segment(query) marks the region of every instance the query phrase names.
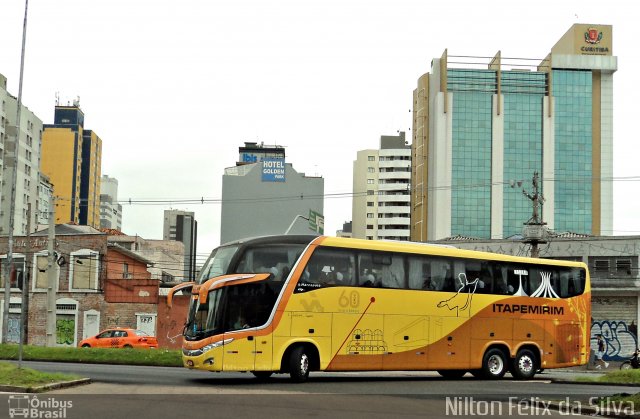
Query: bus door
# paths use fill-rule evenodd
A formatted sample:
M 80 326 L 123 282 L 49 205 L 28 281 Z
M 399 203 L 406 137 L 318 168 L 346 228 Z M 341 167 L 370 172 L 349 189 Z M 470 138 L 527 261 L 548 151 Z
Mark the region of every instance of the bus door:
M 273 351 L 272 334 L 272 324 L 267 324 L 277 296 L 267 282 L 243 284 L 229 287 L 226 310 L 224 339 L 234 339 L 224 346 L 223 370 L 230 371 L 242 371 L 267 370 L 271 369 Z
M 224 346 L 223 365 L 223 371 L 240 371 L 271 370 L 273 350 L 272 342 L 271 324 L 264 329 L 253 329 L 230 331 L 225 333 L 224 339 L 232 339 L 234 340 Z

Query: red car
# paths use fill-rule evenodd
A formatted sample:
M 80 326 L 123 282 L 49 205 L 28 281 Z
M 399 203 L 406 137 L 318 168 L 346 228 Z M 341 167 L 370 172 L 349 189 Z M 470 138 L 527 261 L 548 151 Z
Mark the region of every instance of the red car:
M 112 348 L 158 348 L 157 338 L 148 334 L 144 331 L 128 328 L 113 328 L 104 330 L 97 335 L 83 340 L 79 343 L 79 347 L 87 348 L 91 347 Z

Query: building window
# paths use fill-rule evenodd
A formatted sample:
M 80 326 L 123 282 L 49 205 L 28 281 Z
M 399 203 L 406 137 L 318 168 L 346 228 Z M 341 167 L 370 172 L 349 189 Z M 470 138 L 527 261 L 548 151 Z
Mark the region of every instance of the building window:
M 374 195 L 374 190 L 367 190 L 367 195 Z
M 610 265 L 609 260 L 595 260 L 594 263 L 594 272 L 597 273 L 608 273 Z
M 367 206 L 370 207 L 374 207 L 374 202 L 367 202 Z
M 123 278 L 126 279 L 130 279 L 132 278 L 132 274 L 129 271 L 129 267 L 128 263 L 123 263 Z
M 42 251 L 35 254 L 33 260 L 33 265 L 31 279 L 33 277 L 31 287 L 33 291 L 45 291 L 48 287 L 48 251 Z M 64 258 L 60 257 L 57 262 L 54 262 L 52 267 L 55 272 L 56 291 L 58 291 L 59 283 L 60 264 L 64 264 Z
M 25 260 L 24 255 L 20 254 L 12 254 L 12 268 L 10 274 L 10 288 L 16 290 L 21 289 L 25 267 Z M 7 255 L 2 255 L 0 258 L 0 289 L 4 289 L 6 281 L 6 274 L 5 269 L 7 262 Z
M 83 250 L 71 253 L 70 258 L 69 277 L 70 275 L 70 287 L 71 291 L 75 291 L 98 290 L 99 256 L 98 252 L 88 249 L 81 249 Z
M 375 168 L 371 167 L 370 168 L 369 166 L 367 171 L 370 173 L 375 173 Z
M 368 161 L 375 161 L 375 156 L 368 156 Z
M 630 259 L 619 259 L 617 260 L 616 261 L 616 268 L 617 274 L 622 275 L 629 275 L 631 274 L 632 264 Z
M 367 179 L 367 184 L 374 184 L 374 179 Z
M 374 218 L 374 214 L 372 213 L 367 213 L 366 216 L 366 218 Z

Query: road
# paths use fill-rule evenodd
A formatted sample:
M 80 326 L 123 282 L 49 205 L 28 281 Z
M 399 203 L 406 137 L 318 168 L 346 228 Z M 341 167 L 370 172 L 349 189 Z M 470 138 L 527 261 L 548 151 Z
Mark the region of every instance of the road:
M 510 416 L 567 416 L 560 413 L 592 413 L 585 410 L 594 405 L 594 397 L 611 395 L 615 392 L 636 393 L 638 388 L 575 384 L 552 383 L 551 378 L 576 377 L 574 372 L 547 372 L 530 381 L 516 381 L 509 377 L 498 381 L 477 380 L 469 376 L 459 380 L 446 380 L 431 372 L 313 373 L 309 382 L 302 384 L 291 383 L 286 375 L 277 375 L 267 381 L 259 381 L 249 374 L 235 373 L 213 373 L 175 368 L 33 362 L 26 362 L 24 366 L 44 371 L 74 373 L 92 379 L 92 384 L 73 388 L 56 390 L 39 396 L 41 400 L 55 398 L 60 406 L 64 400 L 73 404 L 64 411 L 66 418 L 103 418 L 125 417 L 148 418 L 181 417 L 189 418 L 212 417 L 289 418 L 312 417 L 350 417 L 383 418 Z M 564 402 L 565 411 L 545 410 L 548 400 Z M 0 418 L 4 410 L 0 403 Z

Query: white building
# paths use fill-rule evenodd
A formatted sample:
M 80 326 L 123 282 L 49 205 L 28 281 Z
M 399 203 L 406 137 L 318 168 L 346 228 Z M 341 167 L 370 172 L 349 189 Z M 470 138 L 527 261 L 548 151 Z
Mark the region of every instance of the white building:
M 16 132 L 17 98 L 7 92 L 7 79 L 0 73 L 0 181 L 1 185 L 0 202 L 0 234 L 4 235 L 8 234 L 9 230 L 11 208 L 15 208 L 13 234 L 18 235 L 26 235 L 29 222 L 31 227 L 31 232 L 35 231 L 37 225 L 39 174 L 43 125 L 42 120 L 22 104 L 19 128 L 19 140 L 16 148 Z M 12 207 L 11 196 L 16 149 L 18 154 L 16 181 L 15 203 Z M 31 203 L 30 221 L 27 220 L 28 207 Z
M 36 220 L 38 226 L 37 230 L 40 230 L 44 228 L 48 228 L 50 210 L 53 203 L 53 186 L 50 181 L 49 177 L 41 173 L 40 173 L 38 189 L 38 196 Z
M 103 175 L 101 179 L 100 192 L 100 227 L 102 228 L 115 229 L 121 232 L 122 226 L 122 205 L 118 203 L 117 193 L 118 189 L 118 180 L 107 175 Z
M 411 147 L 405 143 L 405 132 L 400 132 L 398 136 L 381 136 L 379 150 L 372 149 L 358 151 L 357 158 L 354 162 L 353 177 L 352 234 L 354 238 L 376 240 L 380 239 L 395 240 L 409 240 L 410 234 L 410 189 L 411 167 Z
M 235 167 L 226 168 L 222 180 L 221 231 L 220 244 L 248 237 L 279 234 L 316 234 L 322 232 L 323 226 L 324 178 L 308 176 L 296 171 L 290 163 L 286 163 L 284 147 L 278 146 L 267 146 L 246 142 L 244 147 L 239 147 L 239 159 Z

